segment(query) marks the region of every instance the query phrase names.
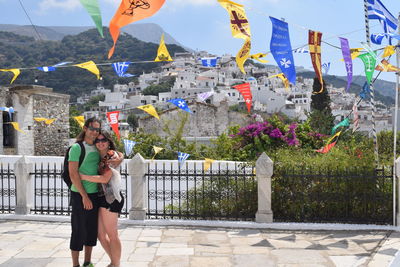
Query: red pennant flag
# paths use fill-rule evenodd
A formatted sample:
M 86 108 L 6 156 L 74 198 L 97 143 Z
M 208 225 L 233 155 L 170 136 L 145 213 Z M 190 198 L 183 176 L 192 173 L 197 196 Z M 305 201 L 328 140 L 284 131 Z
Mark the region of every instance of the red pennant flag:
M 250 113 L 251 108 L 252 104 L 252 96 L 250 88 L 250 84 L 248 83 L 243 83 L 245 84 L 241 84 L 233 86 L 236 89 L 241 93 L 246 103 L 247 108 L 249 113 Z
M 327 145 L 326 145 L 318 150 L 316 150 L 316 152 L 323 153 L 328 153 L 336 144 L 338 140 L 341 133 L 341 130 L 334 135 L 327 141 Z
M 321 67 L 321 45 L 322 33 L 320 32 L 315 32 L 311 30 L 309 30 L 309 50 L 314 70 L 321 84 L 321 90 L 317 93 L 322 93 L 323 87 L 323 81 Z
M 118 127 L 119 125 L 118 120 L 119 112 L 121 111 L 114 111 L 112 112 L 107 112 L 107 118 L 110 125 L 117 136 L 118 139 L 120 139 L 120 136 Z

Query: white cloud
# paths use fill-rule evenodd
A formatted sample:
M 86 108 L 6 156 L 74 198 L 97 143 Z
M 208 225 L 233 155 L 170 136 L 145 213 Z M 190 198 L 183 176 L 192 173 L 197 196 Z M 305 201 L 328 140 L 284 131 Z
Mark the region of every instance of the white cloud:
M 75 9 L 81 6 L 81 4 L 79 0 L 42 0 L 39 4 L 39 12 L 45 13 L 47 11 L 51 9 L 66 10 L 70 11 Z

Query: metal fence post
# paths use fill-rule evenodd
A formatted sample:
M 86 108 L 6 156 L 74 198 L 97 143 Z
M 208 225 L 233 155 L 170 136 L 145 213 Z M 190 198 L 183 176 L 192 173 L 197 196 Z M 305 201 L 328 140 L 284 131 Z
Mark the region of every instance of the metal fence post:
M 263 223 L 273 223 L 273 213 L 271 209 L 271 179 L 273 172 L 273 163 L 271 159 L 263 152 L 256 162 L 256 175 L 258 186 L 258 210 L 256 214 L 256 222 Z
M 399 181 L 400 175 L 400 157 L 398 157 L 395 162 L 395 175 L 397 180 L 398 181 Z M 400 220 L 400 213 L 399 209 L 397 209 L 396 214 L 396 225 L 399 226 Z M 397 202 L 397 207 L 400 207 L 400 194 L 397 194 L 397 199 L 394 199 L 392 200 Z M 397 192 L 399 192 L 400 187 L 400 183 L 398 182 L 397 182 Z
M 131 177 L 131 186 L 132 198 L 131 196 L 132 202 L 131 208 L 129 211 L 129 219 L 134 220 L 144 220 L 146 217 L 147 205 L 147 197 L 146 184 L 145 171 L 146 171 L 144 158 L 138 153 L 137 153 L 132 160 L 128 163 L 128 172 Z
M 16 179 L 16 191 L 17 199 L 16 203 L 15 214 L 24 215 L 29 214 L 32 206 L 33 190 L 31 180 L 30 173 L 33 169 L 33 163 L 28 160 L 24 155 L 14 164 L 14 172 Z

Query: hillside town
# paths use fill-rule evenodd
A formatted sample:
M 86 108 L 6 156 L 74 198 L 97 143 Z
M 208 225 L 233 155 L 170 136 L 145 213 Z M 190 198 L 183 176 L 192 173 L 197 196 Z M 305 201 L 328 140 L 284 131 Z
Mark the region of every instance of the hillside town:
M 209 109 L 220 108 L 232 111 L 234 106 L 245 106 L 245 101 L 238 91 L 231 86 L 245 82 L 250 83 L 252 96 L 252 109 L 254 114 L 269 114 L 280 113 L 299 121 L 305 121 L 310 110 L 313 83 L 313 79 L 302 78 L 298 74 L 296 86 L 291 84 L 289 88 L 285 88 L 280 78 L 269 78 L 273 75 L 278 74 L 278 68 L 266 65 L 260 67 L 249 63 L 245 68 L 247 75 L 243 75 L 239 70 L 234 59 L 231 55 L 224 55 L 220 57 L 215 67 L 203 66 L 200 59 L 214 57 L 205 52 L 199 53 L 176 53 L 173 61 L 162 66 L 159 72 L 144 73 L 138 77 L 138 83 L 131 82 L 127 84 L 115 84 L 111 90 L 100 85 L 89 94 L 83 95 L 77 98 L 77 104 L 86 104 L 93 96 L 105 95 L 105 100 L 99 102 L 98 106 L 92 108 L 84 113 L 85 118 L 94 116 L 103 118 L 106 123 L 105 115 L 107 111 L 120 110 L 120 127 L 122 131 L 129 130 L 129 125 L 125 122 L 130 113 L 135 113 L 138 117 L 144 118 L 139 120 L 139 128 L 148 129 L 147 125 L 149 120 L 145 119 L 149 115 L 136 108 L 137 106 L 151 104 L 159 110 L 168 110 L 163 113 L 173 112 L 176 106 L 165 101 L 175 98 L 181 98 L 191 103 L 199 102 L 197 95 L 206 92 L 213 92 L 212 96 L 206 100 L 206 105 L 202 104 Z M 331 99 L 331 108 L 337 124 L 350 114 L 351 121 L 353 120 L 352 107 L 355 101 L 360 101 L 358 95 L 345 92 L 345 88 L 335 88 L 330 85 L 326 85 Z M 366 135 L 371 135 L 372 104 L 367 100 L 362 100 L 359 105 L 359 127 L 358 131 Z M 377 111 L 376 118 L 377 132 L 393 129 L 391 109 L 380 102 L 376 102 Z M 142 92 L 150 85 L 157 84 L 166 79 L 171 77 L 175 78 L 175 82 L 170 92 L 159 93 L 158 96 L 152 95 L 143 95 Z M 201 117 L 196 129 L 208 128 L 205 117 Z M 187 132 L 188 136 L 193 136 L 206 138 L 211 136 L 204 136 L 201 132 L 191 134 Z M 227 115 L 223 111 L 215 113 L 216 119 Z

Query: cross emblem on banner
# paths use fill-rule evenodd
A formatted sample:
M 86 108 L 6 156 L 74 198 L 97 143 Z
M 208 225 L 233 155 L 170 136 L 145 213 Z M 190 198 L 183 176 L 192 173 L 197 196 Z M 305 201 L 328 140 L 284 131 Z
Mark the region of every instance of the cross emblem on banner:
M 231 24 L 236 25 L 243 34 L 249 37 L 251 36 L 245 31 L 245 29 L 243 28 L 243 24 L 248 23 L 248 20 L 246 19 L 239 19 L 238 15 L 237 15 L 236 11 L 231 11 L 231 13 L 234 19 L 232 21 L 231 19 Z
M 180 107 L 184 107 L 185 106 L 185 102 L 183 101 L 178 101 L 178 106 Z

